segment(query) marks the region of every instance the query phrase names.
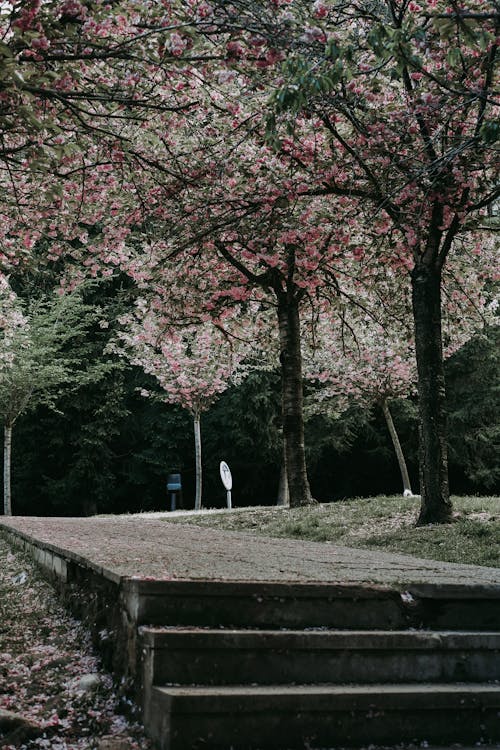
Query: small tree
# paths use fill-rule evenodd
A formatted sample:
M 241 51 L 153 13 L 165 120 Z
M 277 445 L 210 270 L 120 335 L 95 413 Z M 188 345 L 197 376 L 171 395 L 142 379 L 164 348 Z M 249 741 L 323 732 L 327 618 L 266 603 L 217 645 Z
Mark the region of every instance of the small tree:
M 191 324 L 175 329 L 165 323 L 165 318 L 142 298 L 137 304 L 134 316 L 125 316 L 122 321 L 126 328 L 120 335 L 121 343 L 113 347 L 134 365 L 141 367 L 145 373 L 154 376 L 163 391 L 160 398 L 164 402 L 181 405 L 193 417 L 195 452 L 196 487 L 194 510 L 200 510 L 202 506 L 202 485 L 201 414 L 209 409 L 218 396 L 229 386 L 243 355 L 243 349 L 235 347 L 223 332 L 210 323 Z M 141 394 L 148 397 L 155 395 L 143 388 Z
M 412 343 L 402 330 L 398 333 L 393 320 L 392 331 L 367 315 L 361 320 L 342 325 L 330 315 L 322 317 L 316 333 L 316 350 L 308 360 L 307 374 L 323 386 L 315 392 L 315 400 L 322 404 L 334 400 L 337 412 L 341 415 L 353 401 L 367 408 L 377 407 L 381 409 L 392 441 L 400 472 L 403 486 L 403 495 L 413 495 L 405 458 L 389 405 L 392 399 L 409 396 L 415 389 L 416 373 Z
M 72 344 L 85 334 L 93 315 L 92 311 L 84 302 L 80 293 L 58 294 L 24 303 L 15 295 L 5 277 L 0 277 L 0 413 L 4 426 L 4 515 L 12 515 L 11 482 L 11 456 L 13 427 L 19 416 L 43 404 L 55 410 L 57 401 L 63 390 L 69 387 L 77 387 L 92 378 L 106 365 L 100 364 L 89 369 L 80 359 L 77 350 Z
M 370 289 L 369 283 L 358 287 L 356 300 L 344 300 L 336 306 L 324 309 L 315 328 L 314 346 L 311 355 L 307 357 L 306 376 L 318 381 L 322 387 L 315 390 L 315 399 L 321 403 L 334 399 L 337 413 L 342 414 L 353 401 L 369 408 L 375 406 L 381 409 L 391 438 L 401 474 L 404 494 L 411 495 L 412 491 L 405 459 L 390 408 L 391 401 L 417 395 L 417 372 L 414 340 L 409 296 L 398 282 L 398 275 L 387 272 L 384 284 L 380 281 Z M 460 256 L 451 258 L 444 275 L 443 292 L 443 329 L 444 357 L 448 358 L 487 326 L 495 323 L 496 302 L 491 300 L 491 291 L 487 282 L 489 272 L 487 266 L 489 255 L 484 247 L 490 238 L 485 237 L 482 246 L 482 256 L 473 267 L 468 260 L 468 254 L 475 251 L 475 245 L 470 241 L 462 243 Z M 360 267 L 358 277 L 362 278 L 364 269 Z

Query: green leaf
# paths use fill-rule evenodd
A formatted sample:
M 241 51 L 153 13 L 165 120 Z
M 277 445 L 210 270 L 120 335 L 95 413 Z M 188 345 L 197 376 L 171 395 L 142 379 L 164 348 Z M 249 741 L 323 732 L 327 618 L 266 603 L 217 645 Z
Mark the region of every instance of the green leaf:
M 481 127 L 480 132 L 480 136 L 486 143 L 491 144 L 496 142 L 500 137 L 500 123 L 497 121 L 485 121 Z
M 339 59 L 341 51 L 340 49 L 334 40 L 330 40 L 327 44 L 325 50 L 325 54 L 326 58 L 331 59 L 329 60 L 335 61 Z
M 451 37 L 455 33 L 456 29 L 456 25 L 454 20 L 452 19 L 434 18 L 432 21 L 434 27 L 441 37 L 446 39 Z
M 2 42 L 0 42 L 0 55 L 4 57 L 5 58 L 13 58 L 13 53 L 11 49 L 6 43 Z
M 448 51 L 446 56 L 448 64 L 452 67 L 460 65 L 462 58 L 460 49 L 456 47 L 451 47 Z

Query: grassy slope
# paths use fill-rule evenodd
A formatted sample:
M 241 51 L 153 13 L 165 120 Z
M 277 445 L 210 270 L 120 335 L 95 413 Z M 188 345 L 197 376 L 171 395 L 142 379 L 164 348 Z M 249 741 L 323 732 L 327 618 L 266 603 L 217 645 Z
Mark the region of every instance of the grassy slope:
M 389 497 L 355 499 L 297 509 L 287 509 L 275 507 L 242 509 L 236 513 L 232 512 L 178 518 L 180 522 L 255 533 L 268 536 L 293 538 L 334 543 L 342 546 L 372 548 L 445 561 L 500 567 L 500 497 L 454 497 L 455 522 L 447 525 L 415 526 L 419 503 L 417 498 Z

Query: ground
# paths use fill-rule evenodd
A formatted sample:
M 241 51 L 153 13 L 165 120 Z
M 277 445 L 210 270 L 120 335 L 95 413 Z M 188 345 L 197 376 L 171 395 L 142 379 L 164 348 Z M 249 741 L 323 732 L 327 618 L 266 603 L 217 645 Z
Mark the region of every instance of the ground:
M 246 534 L 189 526 L 187 516 L 178 518 L 181 527 L 153 514 L 109 518 L 77 519 L 3 518 L 0 523 L 42 540 L 47 545 L 67 549 L 69 557 L 90 560 L 94 567 L 107 569 L 111 575 L 140 577 L 244 580 L 251 579 L 334 581 L 375 581 L 382 583 L 432 580 L 443 584 L 472 583 L 489 586 L 500 584 L 500 567 L 478 568 L 465 564 L 471 562 L 469 548 L 462 543 L 468 533 L 475 549 L 479 540 L 484 541 L 485 559 L 491 565 L 498 565 L 498 499 L 488 502 L 488 514 L 474 502 L 462 529 L 459 522 L 443 531 L 454 533 L 460 564 L 449 564 L 412 558 L 383 552 L 390 529 L 384 519 L 396 510 L 392 501 L 382 513 L 380 503 L 353 501 L 352 512 L 364 520 L 371 509 L 371 534 L 375 529 L 384 533 L 384 544 L 374 551 L 338 546 L 336 535 L 342 530 L 342 543 L 360 534 L 359 523 L 349 519 L 350 507 L 314 508 L 315 517 L 296 519 L 296 511 L 257 509 L 235 513 L 201 514 L 194 520 L 214 523 L 216 517 L 235 528 L 245 528 Z M 134 722 L 131 704 L 119 697 L 109 674 L 103 670 L 83 627 L 65 612 L 51 586 L 41 576 L 29 558 L 11 548 L 0 533 L 0 750 L 152 750 L 141 726 Z M 286 523 L 288 536 L 324 534 L 328 526 L 328 544 L 286 539 L 277 540 L 250 535 L 248 526 L 265 534 L 276 514 Z M 414 528 L 409 521 L 392 520 L 392 526 Z M 422 531 L 416 530 L 417 539 L 420 552 Z M 424 535 L 429 536 L 442 529 L 427 529 Z M 336 513 L 326 523 L 330 511 Z M 375 521 L 376 506 L 380 512 Z
M 0 518 L 0 526 L 10 528 L 67 559 L 76 561 L 117 582 L 122 577 L 131 578 L 165 580 L 256 582 L 299 583 L 379 584 L 399 587 L 405 591 L 409 585 L 422 584 L 445 585 L 500 585 L 500 568 L 445 562 L 392 553 L 379 549 L 372 550 L 293 538 L 275 539 L 263 534 L 243 533 L 184 523 L 171 523 L 166 518 L 143 516 L 117 516 L 83 518 L 23 517 Z M 259 515 L 267 514 L 267 509 L 260 509 Z
M 5 750 L 145 750 L 151 747 L 140 726 L 130 717 L 131 705 L 117 697 L 110 675 L 102 669 L 86 632 L 79 623 L 70 617 L 60 603 L 50 584 L 43 579 L 31 561 L 16 550 L 15 555 L 4 538 L 0 537 L 0 692 L 0 749 Z

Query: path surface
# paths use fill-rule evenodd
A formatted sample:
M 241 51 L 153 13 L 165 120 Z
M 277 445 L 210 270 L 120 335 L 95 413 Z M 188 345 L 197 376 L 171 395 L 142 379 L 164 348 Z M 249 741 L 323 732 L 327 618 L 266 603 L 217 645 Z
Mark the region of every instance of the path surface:
M 342 547 L 333 544 L 261 537 L 241 532 L 231 532 L 169 522 L 162 517 L 135 516 L 77 518 L 17 517 L 0 519 L 0 526 L 13 528 L 55 550 L 64 551 L 68 557 L 86 560 L 92 567 L 101 568 L 116 576 L 163 579 L 333 583 L 375 583 L 384 585 L 415 583 L 482 585 L 500 586 L 500 569 L 438 562 L 402 555 Z

